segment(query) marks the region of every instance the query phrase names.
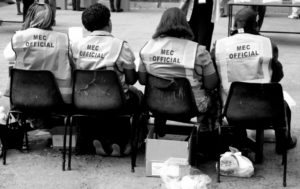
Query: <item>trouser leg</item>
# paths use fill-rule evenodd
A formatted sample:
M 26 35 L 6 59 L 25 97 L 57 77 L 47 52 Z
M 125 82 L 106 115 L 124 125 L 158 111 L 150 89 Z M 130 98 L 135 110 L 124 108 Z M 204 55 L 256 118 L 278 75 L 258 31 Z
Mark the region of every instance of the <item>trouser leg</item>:
M 116 0 L 116 6 L 117 10 L 120 10 L 121 8 L 121 0 Z
M 110 0 L 109 3 L 110 1 L 110 7 L 112 12 L 114 12 L 115 11 L 114 0 Z

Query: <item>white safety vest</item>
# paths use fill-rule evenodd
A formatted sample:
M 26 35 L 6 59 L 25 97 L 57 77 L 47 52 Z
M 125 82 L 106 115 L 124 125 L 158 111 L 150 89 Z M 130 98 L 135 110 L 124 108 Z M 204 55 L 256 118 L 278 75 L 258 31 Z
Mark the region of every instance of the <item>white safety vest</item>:
M 215 51 L 217 68 L 220 75 L 222 91 L 223 100 L 226 100 L 231 83 L 235 81 L 251 82 L 256 83 L 266 83 L 270 82 L 272 73 L 270 66 L 270 62 L 272 58 L 272 47 L 270 39 L 262 36 L 244 33 L 240 33 L 233 36 L 228 37 L 217 41 Z
M 194 87 L 199 85 L 199 79 L 194 78 L 195 74 L 194 68 L 196 55 L 198 44 L 194 42 L 189 40 L 176 38 L 172 37 L 165 37 L 149 40 L 146 45 L 141 49 L 140 54 L 141 59 L 145 66 L 148 73 L 165 78 L 179 77 L 183 77 L 188 78 L 192 86 Z
M 77 69 L 94 70 L 104 68 L 109 69 L 113 69 L 117 60 L 119 57 L 124 41 L 119 39 L 112 36 L 100 35 L 91 35 L 86 37 L 81 41 L 79 42 L 78 47 L 78 57 L 76 61 L 76 65 Z
M 63 33 L 35 28 L 31 28 L 24 30 L 16 32 L 12 39 L 12 47 L 16 54 L 16 59 L 15 68 L 21 69 L 32 70 L 47 70 L 51 71 L 56 79 L 59 88 L 65 102 L 70 104 L 72 91 L 71 88 L 71 68 L 69 60 L 69 43 L 67 35 Z

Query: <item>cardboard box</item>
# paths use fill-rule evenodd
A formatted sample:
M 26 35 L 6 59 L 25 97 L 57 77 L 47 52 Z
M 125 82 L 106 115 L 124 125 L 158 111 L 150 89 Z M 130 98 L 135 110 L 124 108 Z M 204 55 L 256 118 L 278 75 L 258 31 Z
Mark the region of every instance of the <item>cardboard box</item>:
M 63 148 L 63 140 L 65 129 L 65 127 L 63 126 L 60 126 L 52 128 L 50 132 L 52 136 L 53 146 L 53 148 Z M 76 144 L 76 134 L 74 126 L 72 129 L 72 148 L 75 148 Z M 68 149 L 69 146 L 69 128 L 68 128 L 66 140 L 66 145 Z
M 168 140 L 160 139 L 155 139 L 147 138 L 146 141 L 146 176 L 159 176 L 161 167 L 162 167 L 164 162 L 170 158 L 180 158 L 184 160 L 188 161 L 189 155 L 189 142 L 185 141 Z

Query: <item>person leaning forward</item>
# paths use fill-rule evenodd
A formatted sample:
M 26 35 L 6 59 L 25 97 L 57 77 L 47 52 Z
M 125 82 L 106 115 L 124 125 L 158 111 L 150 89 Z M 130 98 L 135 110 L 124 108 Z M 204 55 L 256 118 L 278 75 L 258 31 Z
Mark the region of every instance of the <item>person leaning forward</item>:
M 11 42 L 6 47 L 4 51 L 4 56 L 9 62 L 13 63 L 12 66 L 19 69 L 36 70 L 48 70 L 52 72 L 57 82 L 64 101 L 69 104 L 71 103 L 71 65 L 69 57 L 69 42 L 68 37 L 65 33 L 57 32 L 52 30 L 53 20 L 53 12 L 48 4 L 43 4 L 35 3 L 28 8 L 28 12 L 21 30 L 16 32 L 13 36 Z
M 257 21 L 257 14 L 251 7 L 246 7 L 237 12 L 234 25 L 236 30 L 234 31 L 232 36 L 217 40 L 211 53 L 213 58 L 216 62 L 221 81 L 221 87 L 223 102 L 225 102 L 227 97 L 231 82 L 232 81 L 236 81 L 259 82 L 263 83 L 270 82 L 279 82 L 283 77 L 282 65 L 278 59 L 278 47 L 268 38 L 260 35 L 258 31 L 259 27 Z M 288 139 L 288 149 L 295 147 L 298 139 L 290 133 L 284 133 L 275 129 L 276 141 L 276 153 L 283 153 L 283 144 L 285 139 Z M 291 122 L 291 111 L 287 103 L 285 103 L 288 125 L 289 129 Z M 258 70 L 259 67 L 265 67 L 268 69 L 262 69 Z M 235 64 L 242 61 L 244 64 Z M 244 130 L 242 134 L 246 136 Z M 230 61 L 227 61 L 229 57 Z M 261 64 L 262 62 L 262 66 L 258 66 Z
M 211 105 L 212 101 L 209 95 L 209 92 L 215 89 L 218 83 L 218 77 L 209 53 L 204 46 L 192 41 L 194 36 L 183 12 L 178 8 L 169 8 L 164 12 L 153 36 L 144 46 L 141 50 L 140 53 L 141 60 L 139 66 L 139 83 L 145 86 L 147 78 L 147 73 L 162 78 L 170 79 L 177 77 L 187 78 L 191 84 L 196 103 L 199 111 L 198 122 L 200 122 L 203 129 L 207 131 L 211 131 L 215 129 L 214 121 L 207 121 L 214 118 L 216 112 L 212 112 Z M 163 127 L 166 121 L 166 120 L 159 120 Z
M 111 15 L 109 9 L 100 3 L 89 6 L 82 14 L 82 23 L 86 29 L 91 33 L 77 43 L 72 48 L 73 54 L 75 61 L 76 69 L 93 70 L 98 70 L 102 69 L 115 71 L 119 77 L 125 93 L 129 111 L 135 113 L 139 113 L 142 100 L 142 92 L 132 86 L 137 80 L 137 74 L 135 70 L 136 67 L 134 62 L 135 58 L 134 55 L 127 42 L 117 38 L 111 34 L 112 29 L 112 25 L 110 17 Z M 130 135 L 130 130 L 126 127 L 119 127 L 113 130 L 113 125 L 108 125 L 111 127 L 106 127 L 107 129 L 111 128 L 112 130 L 110 136 L 97 136 L 99 140 L 94 140 L 93 142 L 96 152 L 101 155 L 105 155 L 120 156 L 122 153 L 126 155 L 130 152 L 130 147 L 128 139 Z M 96 125 L 100 123 L 92 123 Z

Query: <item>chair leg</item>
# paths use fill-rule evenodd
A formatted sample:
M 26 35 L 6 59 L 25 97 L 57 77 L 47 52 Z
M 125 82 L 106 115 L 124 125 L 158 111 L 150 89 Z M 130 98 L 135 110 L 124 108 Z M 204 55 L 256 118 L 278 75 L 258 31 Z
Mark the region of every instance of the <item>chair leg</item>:
M 25 137 L 25 149 L 24 146 L 24 142 L 22 146 L 23 147 L 22 150 L 24 149 L 25 150 L 28 152 L 29 150 L 29 145 L 28 134 L 26 126 L 26 119 L 23 118 L 25 117 L 21 117 L 21 129 L 22 129 L 24 133 L 24 136 L 23 141 Z
M 72 148 L 72 129 L 73 123 L 73 119 L 71 116 L 70 121 L 70 125 L 69 130 L 70 128 L 69 133 L 69 152 L 68 156 L 69 154 L 68 165 L 68 170 L 71 170 L 71 162 Z
M 217 138 L 218 142 L 217 140 L 218 144 L 218 152 L 219 156 L 216 158 L 218 158 L 217 165 L 217 182 L 220 183 L 220 164 L 221 150 L 220 148 L 221 144 L 221 128 L 219 125 L 218 132 L 218 140 Z
M 286 187 L 287 183 L 286 182 L 287 166 L 287 149 L 285 148 L 283 155 L 283 162 L 284 166 L 283 181 L 283 187 Z
M 6 160 L 7 150 L 7 146 L 5 145 L 7 145 L 6 141 L 7 141 L 6 137 L 8 136 L 4 136 L 4 138 L 2 142 L 2 146 L 3 160 L 3 165 L 6 165 Z M 9 123 L 10 125 L 11 112 L 8 112 L 7 117 L 6 124 L 6 128 L 8 128 Z
M 25 129 L 24 133 L 25 132 L 24 134 L 25 138 L 25 146 L 27 151 L 29 151 L 29 146 L 28 137 L 28 133 Z
M 262 163 L 263 159 L 263 152 L 264 136 L 264 130 L 258 129 L 256 131 L 256 145 L 255 160 L 256 163 Z
M 66 142 L 67 130 L 68 126 L 67 122 L 67 118 L 65 118 L 65 128 L 63 141 L 63 145 L 62 158 L 62 170 L 65 171 L 66 156 Z
M 6 158 L 7 150 L 5 144 L 3 144 L 2 149 L 3 153 L 2 151 L 3 155 L 3 165 L 6 165 Z
M 134 115 L 131 119 L 130 121 L 131 127 L 131 145 L 132 149 L 131 154 L 131 172 L 135 172 L 136 163 L 137 151 L 138 142 L 139 126 L 140 121 L 141 117 L 141 115 L 137 116 L 138 115 Z

